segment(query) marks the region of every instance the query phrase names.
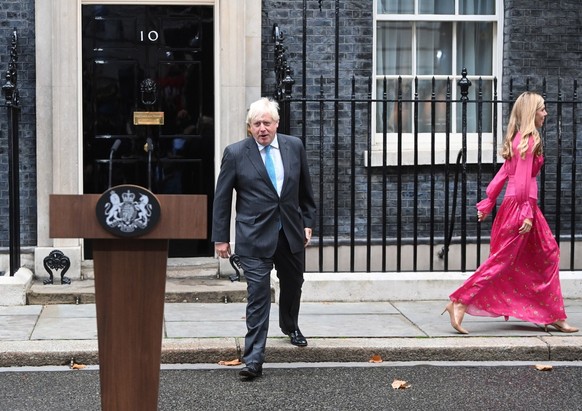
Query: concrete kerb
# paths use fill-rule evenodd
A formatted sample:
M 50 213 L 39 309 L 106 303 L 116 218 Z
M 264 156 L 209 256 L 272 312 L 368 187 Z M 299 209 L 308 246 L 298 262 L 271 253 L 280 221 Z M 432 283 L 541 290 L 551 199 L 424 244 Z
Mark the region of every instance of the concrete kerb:
M 384 361 L 397 362 L 418 361 L 582 361 L 582 337 L 457 337 L 435 338 L 310 338 L 308 347 L 302 348 L 291 346 L 286 338 L 269 338 L 266 351 L 266 361 L 270 363 L 325 362 L 367 362 L 374 356 L 379 356 Z M 53 340 L 49 341 L 0 341 L 0 367 L 62 365 L 69 364 L 72 359 L 77 363 L 88 365 L 98 364 L 97 341 L 82 340 L 82 341 Z M 188 338 L 180 339 L 164 340 L 162 346 L 161 364 L 215 364 L 221 361 L 229 361 L 239 357 L 236 338 Z M 243 344 L 242 338 L 238 343 Z
M 98 364 L 98 345 L 97 340 L 40 340 L 32 341 L 28 341 L 0 341 L 0 367 L 29 366 L 53 366 L 69 364 L 72 358 L 78 363 L 91 364 Z
M 302 295 L 302 302 L 383 302 L 445 300 L 450 293 L 472 274 L 468 272 L 413 272 L 397 273 L 385 272 L 355 273 L 345 272 L 339 273 L 311 272 L 305 274 Z M 0 277 L 0 305 L 26 305 L 26 294 L 31 291 L 32 275 L 28 269 L 19 270 L 25 281 L 15 284 L 20 280 L 9 277 Z M 582 271 L 562 271 L 560 276 L 564 299 L 582 299 Z M 85 289 L 78 290 L 82 303 L 94 303 L 92 282 L 74 281 L 75 290 L 85 284 Z M 230 286 L 231 290 L 226 295 L 231 295 L 230 301 L 244 301 L 245 286 L 236 283 Z M 275 303 L 279 295 L 279 281 L 273 269 L 271 279 Z M 43 288 L 43 295 L 49 299 L 51 291 L 56 299 L 62 291 L 59 287 Z M 179 300 L 179 292 L 177 297 L 169 296 L 170 300 Z M 170 281 L 167 292 L 171 293 Z M 194 290 L 199 294 L 203 288 Z M 235 288 L 238 294 L 231 294 Z M 196 300 L 193 293 L 190 300 Z M 71 304 L 76 299 L 71 298 Z M 3 286 L 3 281 L 8 282 Z M 13 289 L 8 291 L 9 286 Z
M 266 356 L 270 362 L 367 362 L 374 356 L 378 356 L 384 361 L 396 362 L 417 361 L 542 361 L 555 360 L 552 354 L 553 348 L 537 337 L 516 338 L 508 337 L 448 337 L 446 338 L 348 338 L 344 339 L 328 338 L 309 339 L 309 346 L 305 349 L 298 349 L 289 346 L 286 340 L 270 342 L 267 347 Z M 568 346 L 573 347 L 575 343 L 570 339 Z M 564 357 L 571 353 L 563 352 Z M 582 336 L 577 343 L 582 341 Z
M 359 273 L 343 272 L 345 273 L 305 273 L 302 294 L 302 302 L 356 302 L 445 300 L 449 294 L 462 284 L 473 272 L 411 272 L 399 273 L 381 272 Z M 565 299 L 582 299 L 582 271 L 562 271 L 560 277 L 563 295 Z M 279 283 L 274 270 L 272 277 L 272 283 L 277 295 L 279 294 Z
M 13 276 L 8 275 L 0 276 L 0 305 L 4 306 L 27 305 L 27 293 L 32 284 L 33 274 L 31 270 L 25 267 L 22 267 L 16 271 Z

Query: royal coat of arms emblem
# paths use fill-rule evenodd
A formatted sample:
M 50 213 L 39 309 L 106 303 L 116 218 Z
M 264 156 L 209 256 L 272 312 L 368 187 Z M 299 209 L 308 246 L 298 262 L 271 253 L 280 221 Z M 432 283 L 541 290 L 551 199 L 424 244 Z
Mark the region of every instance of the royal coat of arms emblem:
M 154 194 L 142 187 L 131 185 L 122 185 L 108 189 L 98 200 L 96 209 L 97 217 L 103 227 L 111 233 L 125 237 L 142 235 L 151 230 L 155 225 L 159 219 L 160 213 L 160 206 L 158 201 Z

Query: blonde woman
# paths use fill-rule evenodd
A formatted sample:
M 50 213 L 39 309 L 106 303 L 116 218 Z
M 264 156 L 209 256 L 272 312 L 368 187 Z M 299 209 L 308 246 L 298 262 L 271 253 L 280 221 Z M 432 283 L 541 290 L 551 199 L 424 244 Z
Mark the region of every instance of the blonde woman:
M 505 162 L 488 186 L 486 192 L 487 198 L 477 204 L 477 218 L 480 223 L 490 214 L 500 193 L 507 182 L 505 195 L 492 227 L 491 235 L 490 254 L 471 277 L 449 296 L 450 300 L 445 309 L 449 314 L 452 327 L 463 335 L 469 333 L 461 324 L 465 313 L 477 316 L 504 317 L 514 317 L 521 320 L 552 327 L 558 331 L 568 333 L 577 332 L 578 329 L 567 324 L 559 277 L 559 247 L 537 203 L 537 176 L 544 162 L 540 135 L 537 129 L 541 128 L 547 114 L 543 98 L 535 92 L 525 92 L 517 98 L 512 110 L 501 152 Z

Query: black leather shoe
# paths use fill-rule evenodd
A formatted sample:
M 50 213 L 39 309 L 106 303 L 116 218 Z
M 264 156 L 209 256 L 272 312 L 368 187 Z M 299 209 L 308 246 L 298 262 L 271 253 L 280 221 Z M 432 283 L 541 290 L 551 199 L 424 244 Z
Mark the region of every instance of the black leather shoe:
M 295 330 L 289 334 L 291 344 L 297 346 L 303 347 L 308 345 L 306 338 L 302 335 L 301 331 L 297 330 Z
M 249 379 L 253 379 L 262 375 L 262 365 L 255 363 L 250 363 L 244 366 L 239 373 L 240 376 L 245 377 Z

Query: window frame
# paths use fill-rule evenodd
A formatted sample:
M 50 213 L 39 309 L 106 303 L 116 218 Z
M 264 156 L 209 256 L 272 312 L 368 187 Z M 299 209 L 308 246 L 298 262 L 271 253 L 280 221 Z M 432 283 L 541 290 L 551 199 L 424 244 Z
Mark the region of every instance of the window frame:
M 495 15 L 471 15 L 459 14 L 459 2 L 464 0 L 455 0 L 455 15 L 447 14 L 419 14 L 418 0 L 414 0 L 414 14 L 378 14 L 378 0 L 373 0 L 373 71 L 372 96 L 378 96 L 378 83 L 385 79 L 396 80 L 400 77 L 413 83 L 416 77 L 419 81 L 451 79 L 451 100 L 457 103 L 460 99 L 460 90 L 456 83 L 462 78 L 461 73 L 457 73 L 457 30 L 453 29 L 453 41 L 451 66 L 453 71 L 450 75 L 417 75 L 416 27 L 413 23 L 411 51 L 412 55 L 412 74 L 377 75 L 377 60 L 378 22 L 404 22 L 408 23 L 427 22 L 486 22 L 494 24 L 493 40 L 491 45 L 492 51 L 492 75 L 482 76 L 468 74 L 467 78 L 472 82 L 472 91 L 477 87 L 479 78 L 492 82 L 497 77 L 497 96 L 502 95 L 501 80 L 503 65 L 503 0 L 495 0 Z M 402 132 L 401 144 L 403 149 L 399 165 L 432 164 L 431 143 L 432 134 L 428 132 L 413 132 Z M 385 157 L 387 166 L 399 166 L 398 151 L 398 132 L 387 132 L 386 156 L 383 151 L 383 131 L 376 131 L 377 111 L 377 102 L 372 104 L 372 140 L 371 167 L 383 166 Z M 494 152 L 498 152 L 498 147 L 493 147 L 493 132 L 481 132 L 481 163 L 493 163 Z M 435 164 L 445 164 L 447 160 L 446 151 L 446 134 L 442 132 L 435 132 Z M 467 163 L 476 163 L 478 159 L 478 132 L 467 132 Z M 458 153 L 462 146 L 462 131 L 450 132 L 448 162 L 455 162 Z M 457 119 L 457 110 L 453 109 L 451 113 L 451 123 L 455 130 Z M 415 157 L 414 148 L 414 135 L 418 135 L 418 152 Z M 496 126 L 499 134 L 502 129 L 502 118 L 498 116 Z M 364 152 L 365 163 L 368 167 L 368 153 Z M 500 160 L 498 155 L 496 161 Z

